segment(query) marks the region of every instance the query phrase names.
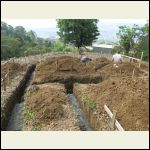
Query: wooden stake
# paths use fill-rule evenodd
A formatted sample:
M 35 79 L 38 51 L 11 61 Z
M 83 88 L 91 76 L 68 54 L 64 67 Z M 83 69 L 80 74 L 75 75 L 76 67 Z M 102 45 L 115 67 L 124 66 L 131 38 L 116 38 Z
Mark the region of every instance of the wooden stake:
M 116 111 L 114 111 L 111 121 L 110 126 L 113 131 L 114 129 L 115 123 Z
M 108 114 L 111 119 L 113 116 L 112 112 L 110 110 L 105 104 L 104 107 L 105 110 Z M 116 119 L 115 124 L 119 131 L 124 131 L 124 130 L 118 121 Z
M 135 71 L 135 67 L 133 70 L 132 76 L 132 80 L 133 79 Z
M 89 107 L 89 121 L 91 124 L 91 109 Z
M 100 122 L 99 119 L 96 119 L 96 130 L 98 131 L 100 126 Z
M 143 56 L 143 52 L 142 51 L 141 58 L 139 64 L 139 68 L 140 68 Z
M 93 129 L 96 130 L 95 128 L 96 126 L 96 117 L 94 113 L 93 114 Z

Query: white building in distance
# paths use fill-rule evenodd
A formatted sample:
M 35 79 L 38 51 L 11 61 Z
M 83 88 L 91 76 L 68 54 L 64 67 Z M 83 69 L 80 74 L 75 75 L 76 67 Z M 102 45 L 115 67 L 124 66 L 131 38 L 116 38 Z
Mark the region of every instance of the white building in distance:
M 93 49 L 93 52 L 98 52 L 107 53 L 111 53 L 111 51 L 114 46 L 113 45 L 99 44 L 94 44 L 92 45 Z

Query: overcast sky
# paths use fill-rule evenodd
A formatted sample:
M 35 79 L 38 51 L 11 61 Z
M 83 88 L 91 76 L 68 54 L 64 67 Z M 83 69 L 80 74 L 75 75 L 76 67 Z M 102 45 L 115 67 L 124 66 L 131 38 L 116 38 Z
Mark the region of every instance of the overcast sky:
M 8 24 L 14 26 L 12 27 L 18 26 L 19 26 L 19 25 L 24 27 L 25 28 L 29 29 L 40 28 L 55 28 L 57 24 L 55 19 L 3 19 L 2 21 L 6 22 Z M 146 19 L 100 19 L 100 22 L 105 23 L 115 23 L 113 24 L 119 23 L 123 23 L 128 24 L 126 23 L 142 24 L 144 25 L 147 21 Z

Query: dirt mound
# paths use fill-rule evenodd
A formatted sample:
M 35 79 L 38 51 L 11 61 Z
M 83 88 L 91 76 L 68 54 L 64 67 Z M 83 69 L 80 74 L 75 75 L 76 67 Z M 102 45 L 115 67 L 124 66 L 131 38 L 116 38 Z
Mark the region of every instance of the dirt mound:
M 38 87 L 37 90 L 31 90 L 32 88 L 28 91 L 28 95 L 30 95 L 27 100 L 27 109 L 31 111 L 32 112 L 33 110 L 35 114 L 36 113 L 39 119 L 43 121 L 49 119 L 55 119 L 59 118 L 63 116 L 63 109 L 62 104 L 66 105 L 66 100 L 64 96 L 61 96 L 63 95 L 58 93 L 63 90 L 61 89 L 55 89 L 51 87 L 45 87 L 39 88 L 39 86 L 36 87 Z M 34 86 L 35 88 L 35 85 Z
M 86 82 L 93 82 L 93 80 L 95 84 L 95 79 L 100 79 L 101 77 L 99 73 L 98 75 L 94 69 L 93 70 L 93 65 L 96 63 L 91 64 L 89 61 L 87 64 L 81 63 L 79 59 L 74 57 L 67 56 L 64 56 L 60 57 L 54 57 L 46 59 L 46 61 L 42 62 L 43 63 L 37 65 L 36 72 L 36 74 L 33 82 L 34 84 L 50 82 L 59 82 L 63 83 L 70 80 L 70 81 L 74 80 L 73 81 L 81 82 L 81 81 L 85 82 L 85 80 L 89 80 Z
M 46 108 L 43 112 L 43 114 L 42 118 L 45 119 L 58 119 L 64 116 L 63 106 L 62 108 L 61 104 L 57 103 L 50 103 L 52 104 L 48 107 L 50 108 Z
M 105 66 L 106 65 L 111 63 L 112 62 L 107 59 L 108 58 L 103 57 L 99 57 L 101 58 L 98 58 L 88 63 L 87 65 L 89 68 L 93 68 L 93 70 L 97 71 L 98 70 Z
M 26 70 L 27 66 L 25 65 L 24 65 L 17 63 L 9 63 L 11 62 L 4 64 L 1 65 L 1 77 L 3 77 L 8 71 L 9 69 L 10 73 L 10 77 L 14 75 L 17 75 L 15 74 Z
M 98 71 L 101 72 L 103 75 L 104 73 L 104 76 L 110 77 L 117 76 L 115 77 L 124 76 L 132 76 L 133 72 L 134 69 L 134 76 L 138 76 L 137 77 L 143 74 L 143 71 L 141 70 L 137 67 L 136 67 L 134 63 L 126 62 L 124 62 L 120 64 L 117 64 L 118 67 L 117 67 L 112 63 L 109 64 L 105 66 Z
M 75 117 L 70 106 L 69 101 L 65 93 L 65 90 L 64 85 L 56 83 L 49 83 L 51 84 L 33 85 L 28 89 L 28 90 L 25 96 L 25 113 L 24 111 L 25 117 L 25 126 L 30 129 L 28 130 L 33 130 L 35 129 L 31 129 L 35 126 L 42 125 L 42 130 L 59 130 L 61 127 L 61 131 L 63 128 L 67 130 L 79 130 L 79 126 L 75 125 L 76 122 Z M 66 121 L 70 127 L 67 128 Z M 57 125 L 55 126 L 52 125 L 55 124 Z M 56 126 L 58 125 L 60 125 L 61 126 Z M 62 121 L 61 125 L 60 124 Z
M 140 68 L 145 70 L 148 71 L 149 71 L 149 63 L 141 63 L 141 64 Z
M 96 85 L 91 85 L 75 84 L 74 90 L 76 94 L 78 94 L 81 96 L 87 96 L 89 99 L 94 100 L 97 104 L 97 115 L 101 115 L 104 110 L 104 104 L 105 104 L 109 107 L 111 111 L 116 110 L 117 112 L 117 119 L 123 127 L 126 130 L 130 130 L 134 131 L 135 130 L 139 131 L 144 130 L 149 130 L 149 97 L 148 93 L 149 89 L 148 82 L 150 82 L 146 79 L 137 78 L 137 77 L 133 79 L 129 77 L 124 78 L 112 79 L 111 79 L 103 81 L 103 82 Z
M 71 71 L 75 70 L 79 72 L 82 67 L 84 68 L 84 64 L 80 63 L 80 60 L 78 58 L 74 58 L 69 56 L 63 56 L 59 57 L 50 57 L 45 60 L 45 61 L 38 65 L 37 66 L 37 71 L 46 70 L 44 71 Z M 58 67 L 58 70 L 57 69 Z
M 40 64 L 38 64 L 36 70 L 36 74 L 34 78 L 33 83 L 36 84 L 50 82 L 58 82 L 63 83 L 70 80 L 71 82 L 90 83 L 97 83 L 110 77 L 124 77 L 129 76 L 131 77 L 134 70 L 134 76 L 137 77 L 145 75 L 143 74 L 145 73 L 141 69 L 137 67 L 137 64 L 129 62 L 124 62 L 120 64 L 116 67 L 111 61 L 104 57 L 101 57 L 94 60 L 88 62 L 87 64 L 81 63 L 79 59 L 75 57 L 67 56 L 64 56 L 60 57 L 51 57 L 47 59 Z M 94 80 L 98 79 L 96 82 Z
M 103 57 L 96 58 L 96 61 L 101 62 L 106 62 L 110 61 L 106 58 L 104 57 Z

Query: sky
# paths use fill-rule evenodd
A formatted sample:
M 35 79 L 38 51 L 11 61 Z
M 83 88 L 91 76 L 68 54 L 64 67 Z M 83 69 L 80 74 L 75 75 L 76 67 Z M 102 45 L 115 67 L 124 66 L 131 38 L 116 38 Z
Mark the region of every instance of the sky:
M 19 26 L 19 25 L 24 27 L 26 30 L 27 31 L 33 30 L 37 35 L 38 37 L 47 38 L 58 38 L 57 31 L 59 30 L 56 28 L 57 24 L 56 19 L 4 19 L 1 21 L 3 21 L 10 25 L 14 27 Z M 117 41 L 116 33 L 117 33 L 120 25 L 130 25 L 137 24 L 140 26 L 142 26 L 147 23 L 147 20 L 145 19 L 100 19 L 97 25 L 100 31 L 100 34 L 99 39 L 101 39 L 113 41 Z
M 24 27 L 25 28 L 29 29 L 42 28 L 56 28 L 57 23 L 55 19 L 4 19 L 1 21 L 3 21 L 14 27 L 16 26 L 20 26 L 19 25 Z M 100 19 L 100 20 L 99 24 L 100 22 L 105 23 L 109 23 L 113 24 L 114 22 L 114 24 L 119 23 L 126 23 L 124 24 L 128 23 L 143 24 L 144 24 L 148 21 L 145 19 Z

